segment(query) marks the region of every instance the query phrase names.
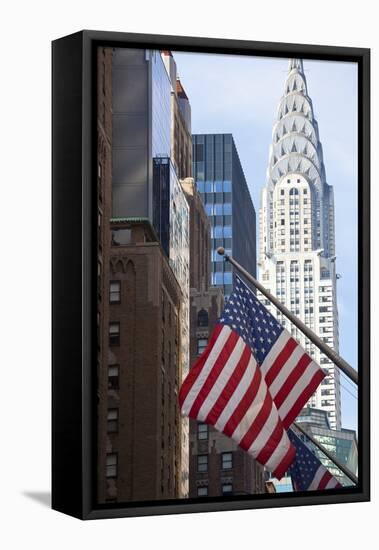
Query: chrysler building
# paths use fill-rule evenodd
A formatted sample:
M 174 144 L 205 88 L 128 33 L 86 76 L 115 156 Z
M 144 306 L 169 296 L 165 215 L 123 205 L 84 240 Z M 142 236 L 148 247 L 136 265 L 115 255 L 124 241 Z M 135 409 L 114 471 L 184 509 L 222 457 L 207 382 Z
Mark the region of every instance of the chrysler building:
M 336 268 L 333 188 L 327 183 L 318 126 L 314 115 L 312 102 L 308 94 L 302 59 L 290 59 L 283 95 L 279 103 L 276 120 L 273 127 L 266 183 L 262 190 L 259 218 L 260 228 L 259 259 L 259 278 L 261 283 L 331 347 L 338 352 L 338 318 L 336 288 L 337 273 Z M 262 300 L 271 311 L 324 369 L 326 376 L 311 399 L 308 405 L 327 411 L 331 427 L 341 429 L 340 373 L 337 367 L 311 343 L 280 313 L 266 300 Z

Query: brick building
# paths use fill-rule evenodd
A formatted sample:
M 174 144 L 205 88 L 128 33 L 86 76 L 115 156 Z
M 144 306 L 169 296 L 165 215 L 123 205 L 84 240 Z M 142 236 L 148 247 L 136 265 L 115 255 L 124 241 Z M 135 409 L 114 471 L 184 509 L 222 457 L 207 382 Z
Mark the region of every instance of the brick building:
M 106 437 L 105 500 L 121 502 L 179 497 L 181 477 L 181 430 L 177 397 L 181 376 L 179 359 L 180 349 L 180 324 L 181 290 L 150 224 L 143 221 L 111 221 L 112 235 L 112 245 L 110 257 L 110 274 L 108 354 L 107 431 Z
M 112 202 L 112 80 L 112 50 L 108 48 L 98 48 L 97 53 L 97 190 L 97 329 L 97 378 L 98 400 L 97 435 L 98 445 L 97 468 L 97 484 L 98 500 L 103 503 L 107 499 L 106 476 L 107 403 L 108 385 L 108 347 L 109 313 L 109 262 L 111 243 L 110 225 Z
M 177 396 L 184 372 L 188 369 L 189 315 L 188 223 L 188 207 L 171 158 L 171 83 L 159 51 L 115 48 L 99 48 L 98 53 L 98 254 L 98 303 L 97 312 L 98 334 L 98 421 L 97 500 L 101 503 L 176 498 L 188 495 L 188 419 L 182 419 L 179 413 Z M 154 166 L 157 161 L 161 162 L 167 188 L 165 201 L 155 191 Z M 158 210 L 167 223 L 167 242 L 163 242 L 154 225 L 154 214 Z M 149 96 L 151 100 L 142 105 L 141 99 Z M 139 147 L 137 155 L 133 147 L 136 143 Z M 137 130 L 139 138 L 133 139 Z

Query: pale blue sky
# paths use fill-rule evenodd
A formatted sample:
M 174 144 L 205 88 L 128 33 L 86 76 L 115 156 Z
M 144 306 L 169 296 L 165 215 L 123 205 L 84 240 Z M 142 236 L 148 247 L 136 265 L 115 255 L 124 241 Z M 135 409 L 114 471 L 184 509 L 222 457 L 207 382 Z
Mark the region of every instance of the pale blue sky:
M 234 138 L 257 213 L 260 205 L 260 191 L 265 182 L 271 133 L 279 99 L 283 93 L 288 63 L 288 59 L 174 52 L 179 74 L 190 101 L 192 109 L 192 133 L 232 133 Z M 338 282 L 338 299 L 340 334 L 340 353 L 353 367 L 357 368 L 357 65 L 353 63 L 303 60 L 309 95 L 313 103 L 315 116 L 319 125 L 320 138 L 323 148 L 327 182 L 334 187 L 335 199 L 337 272 L 343 276 Z M 342 427 L 357 429 L 357 403 L 355 386 L 342 376 Z

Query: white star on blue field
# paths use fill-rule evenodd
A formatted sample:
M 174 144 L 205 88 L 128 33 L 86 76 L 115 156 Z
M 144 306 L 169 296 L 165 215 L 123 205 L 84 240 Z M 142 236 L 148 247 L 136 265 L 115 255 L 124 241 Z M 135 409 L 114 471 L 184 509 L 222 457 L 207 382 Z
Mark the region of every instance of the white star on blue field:
M 282 326 L 274 317 L 259 301 L 253 292 L 252 292 L 237 275 L 236 280 L 236 286 L 225 307 L 219 322 L 227 325 L 237 333 L 252 350 L 257 363 L 262 364 L 269 351 L 283 330 Z

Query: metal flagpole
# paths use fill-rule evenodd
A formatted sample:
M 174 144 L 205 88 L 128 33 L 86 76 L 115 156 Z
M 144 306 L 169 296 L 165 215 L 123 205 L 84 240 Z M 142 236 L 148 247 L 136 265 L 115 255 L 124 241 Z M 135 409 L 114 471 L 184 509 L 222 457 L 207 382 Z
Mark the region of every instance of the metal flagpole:
M 317 441 L 313 436 L 303 429 L 299 423 L 293 422 L 293 425 L 303 434 L 319 449 L 324 453 L 326 457 L 332 461 L 354 484 L 358 485 L 358 477 L 353 473 L 334 456 L 326 449 L 324 448 L 322 444 Z
M 248 272 L 231 256 L 225 255 L 224 247 L 219 247 L 217 250 L 218 254 L 224 256 L 225 260 L 231 263 L 238 270 L 268 299 L 273 303 L 278 310 L 279 310 L 310 340 L 343 372 L 355 383 L 358 384 L 358 375 L 357 371 L 331 348 L 318 336 L 298 318 L 291 312 L 274 296 L 256 279 Z
M 299 319 L 291 312 L 258 281 L 248 272 L 231 256 L 225 255 L 223 247 L 218 247 L 217 252 L 233 265 L 265 296 L 297 327 L 326 355 L 353 381 L 358 384 L 358 373 L 342 358 L 331 348 L 327 345 Z M 294 422 L 293 425 L 303 434 L 335 464 L 354 484 L 358 484 L 358 477 L 345 466 L 341 463 L 311 435 L 302 428 L 298 423 Z

